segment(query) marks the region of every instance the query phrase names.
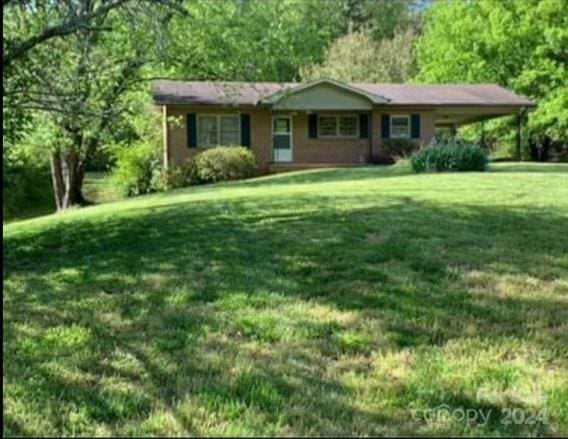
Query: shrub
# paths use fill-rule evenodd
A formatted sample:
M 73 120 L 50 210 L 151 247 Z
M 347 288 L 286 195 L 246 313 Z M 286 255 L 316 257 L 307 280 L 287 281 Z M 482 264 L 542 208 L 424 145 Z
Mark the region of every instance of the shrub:
M 149 193 L 153 191 L 152 182 L 153 177 L 161 167 L 160 146 L 151 142 L 140 142 L 127 146 L 122 146 L 115 149 L 116 159 L 116 165 L 112 173 L 110 180 L 111 185 L 123 194 L 127 196 L 131 196 Z
M 28 162 L 24 163 L 7 163 L 6 159 L 3 164 L 3 219 L 8 219 L 35 213 L 39 214 L 52 212 L 55 208 L 49 168 Z
M 416 172 L 423 172 L 434 171 L 438 172 L 447 171 L 485 171 L 489 160 L 487 153 L 481 148 L 472 144 L 449 141 L 450 142 L 439 144 L 432 144 L 416 152 L 411 158 L 411 163 L 412 169 Z
M 166 191 L 172 189 L 184 187 L 190 185 L 190 176 L 191 164 L 189 161 L 188 163 L 180 166 L 170 166 L 165 169 L 161 167 L 154 170 L 154 173 L 152 177 L 151 186 L 155 191 Z
M 42 154 L 27 136 L 16 145 L 6 142 L 3 146 L 3 219 L 11 219 L 38 214 L 49 213 L 55 209 L 51 178 L 48 160 L 49 154 Z M 46 148 L 45 144 L 41 145 Z
M 383 150 L 386 157 L 395 161 L 402 159 L 407 158 L 414 152 L 418 149 L 418 144 L 416 141 L 409 139 L 386 139 L 383 144 Z
M 198 154 L 192 161 L 190 173 L 191 182 L 195 184 L 213 183 L 216 182 L 249 178 L 257 174 L 257 165 L 254 156 L 248 148 L 237 146 L 231 146 L 225 147 L 219 146 L 204 151 Z

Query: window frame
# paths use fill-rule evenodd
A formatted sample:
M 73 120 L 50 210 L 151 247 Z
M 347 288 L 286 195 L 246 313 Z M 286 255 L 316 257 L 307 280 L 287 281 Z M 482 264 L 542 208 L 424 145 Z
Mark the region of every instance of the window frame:
M 410 115 L 392 115 L 391 114 L 389 123 L 390 127 L 390 138 L 397 139 L 410 139 L 411 137 L 411 119 Z M 404 134 L 399 134 L 395 135 L 393 131 L 393 119 L 395 118 L 402 119 L 406 119 L 407 123 L 407 132 Z
M 355 114 L 318 114 L 317 125 L 317 138 L 328 139 L 356 139 L 360 137 L 360 128 L 359 115 Z M 351 118 L 355 120 L 356 133 L 352 135 L 346 135 L 340 134 L 340 118 Z M 322 117 L 325 118 L 335 118 L 335 134 L 331 135 L 321 134 L 320 131 L 321 124 L 320 121 Z
M 216 146 L 223 146 L 238 145 L 241 141 L 242 137 L 241 128 L 241 117 L 240 113 L 198 113 L 196 116 L 196 126 L 197 148 L 212 148 Z M 221 117 L 232 117 L 237 119 L 238 135 L 238 142 L 235 144 L 221 144 Z M 217 128 L 216 132 L 217 142 L 214 144 L 205 146 L 201 145 L 200 132 L 200 118 L 211 118 L 216 117 L 216 124 Z

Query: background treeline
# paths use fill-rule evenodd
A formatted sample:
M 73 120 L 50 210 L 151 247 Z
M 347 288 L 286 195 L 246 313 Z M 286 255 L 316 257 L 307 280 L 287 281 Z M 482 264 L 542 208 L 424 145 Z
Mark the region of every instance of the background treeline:
M 86 171 L 111 169 L 131 149 L 159 149 L 159 127 L 152 109 L 148 85 L 151 78 L 162 77 L 199 80 L 255 81 L 300 81 L 325 76 L 348 81 L 385 82 L 495 82 L 537 101 L 537 109 L 525 116 L 524 158 L 537 160 L 566 159 L 568 136 L 568 11 L 563 0 L 403 1 L 381 0 L 287 0 L 283 1 L 239 0 L 214 1 L 142 0 L 70 0 L 59 2 L 35 0 L 8 1 L 3 2 L 3 180 L 4 216 L 27 205 L 36 206 L 45 198 L 45 188 L 52 188 L 53 207 L 60 210 L 86 202 L 82 190 Z M 506 156 L 513 144 L 514 121 L 506 118 L 485 124 L 485 138 L 491 148 Z M 479 136 L 478 126 L 462 130 L 462 136 Z

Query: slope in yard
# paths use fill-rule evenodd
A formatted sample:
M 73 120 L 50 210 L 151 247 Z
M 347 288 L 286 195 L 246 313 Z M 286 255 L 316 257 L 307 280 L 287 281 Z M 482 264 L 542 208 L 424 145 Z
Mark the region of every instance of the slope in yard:
M 559 434 L 568 432 L 568 314 L 568 166 L 518 165 L 496 166 L 492 172 L 475 174 L 408 175 L 396 168 L 366 168 L 301 172 L 139 198 L 6 225 L 4 231 L 4 435 L 181 435 L 400 435 L 409 434 L 526 435 Z M 426 416 L 442 406 L 454 413 L 471 408 L 490 416 L 467 423 L 455 417 Z M 506 422 L 508 408 L 522 409 L 524 422 Z

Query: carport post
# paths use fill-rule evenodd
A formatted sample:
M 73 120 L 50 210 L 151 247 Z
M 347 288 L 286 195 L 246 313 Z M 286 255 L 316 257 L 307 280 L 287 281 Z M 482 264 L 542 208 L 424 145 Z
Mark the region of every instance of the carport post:
M 516 159 L 520 161 L 521 159 L 521 126 L 524 109 L 521 109 L 517 115 L 517 120 L 516 141 Z

